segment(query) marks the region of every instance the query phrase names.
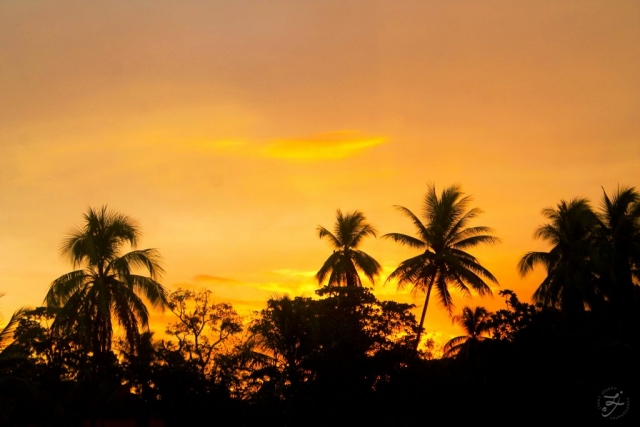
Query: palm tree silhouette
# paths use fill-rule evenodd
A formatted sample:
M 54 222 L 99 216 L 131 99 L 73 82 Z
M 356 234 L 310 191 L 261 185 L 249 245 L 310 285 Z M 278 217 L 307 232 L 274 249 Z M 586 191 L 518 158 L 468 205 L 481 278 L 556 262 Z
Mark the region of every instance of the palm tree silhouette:
M 416 344 L 418 348 L 432 288 L 435 286 L 442 304 L 451 315 L 454 306 L 449 289 L 450 284 L 469 297 L 471 288 L 481 295 L 492 295 L 491 288 L 484 282 L 483 277 L 497 284 L 497 279 L 472 256 L 464 250 L 482 244 L 498 244 L 499 239 L 488 234 L 493 230 L 485 226 L 467 227 L 469 221 L 482 212 L 478 207 L 466 211 L 471 198 L 462 194 L 459 184 L 455 184 L 443 190 L 439 199 L 434 185 L 430 185 L 424 200 L 423 212 L 424 224 L 410 209 L 396 205 L 397 209 L 411 219 L 417 231 L 417 237 L 399 233 L 390 233 L 383 236 L 401 244 L 421 250 L 421 254 L 403 261 L 387 278 L 387 282 L 396 278 L 399 290 L 409 282 L 413 285 L 412 292 L 426 292 L 426 298 L 422 312 Z
M 475 352 L 479 342 L 489 338 L 485 335 L 491 330 L 490 317 L 488 312 L 485 308 L 480 306 L 473 308 L 467 306 L 462 309 L 461 314 L 453 317 L 453 321 L 458 323 L 463 329 L 466 335 L 456 337 L 448 341 L 443 348 L 444 357 L 452 357 L 456 356 L 471 357 Z
M 323 283 L 328 275 L 328 286 L 343 286 L 350 287 L 357 286 L 361 288 L 362 284 L 359 274 L 360 270 L 373 284 L 381 269 L 380 264 L 373 258 L 358 248 L 365 237 L 370 236 L 376 237 L 377 232 L 374 227 L 367 222 L 362 212 L 356 211 L 344 214 L 338 209 L 336 213 L 336 220 L 333 234 L 321 225 L 317 229 L 319 238 L 327 238 L 334 250 L 317 273 L 316 278 L 319 284 Z
M 548 207 L 541 212 L 550 222 L 541 226 L 535 231 L 534 236 L 546 240 L 553 245 L 549 252 L 529 252 L 522 257 L 518 265 L 521 276 L 525 276 L 538 264 L 543 264 L 548 274 L 533 295 L 534 300 L 546 306 L 557 307 L 570 312 L 584 311 L 586 305 L 593 306 L 599 299 L 593 265 L 591 261 L 595 239 L 594 231 L 598 220 L 587 199 L 561 200 L 556 209 Z
M 603 197 L 598 215 L 600 222 L 600 228 L 598 253 L 599 269 L 602 290 L 606 297 L 617 308 L 621 308 L 633 301 L 640 282 L 640 194 L 634 188 L 624 187 L 619 189 L 610 199 L 603 188 Z
M 21 319 L 26 315 L 30 308 L 25 307 L 21 307 L 14 312 L 9 320 L 0 330 L 0 352 L 2 352 L 10 343 L 13 337 L 13 333 L 18 325 Z M 0 299 L 4 294 L 5 293 L 0 293 Z
M 164 287 L 156 280 L 163 271 L 159 264 L 160 256 L 156 249 L 135 250 L 121 255 L 121 247 L 127 243 L 134 249 L 140 236 L 138 227 L 132 218 L 109 210 L 104 206 L 99 210 L 89 209 L 84 216 L 85 224 L 72 230 L 61 246 L 61 253 L 69 259 L 74 267 L 84 267 L 61 276 L 52 282 L 45 298 L 45 304 L 50 307 L 62 307 L 53 325 L 62 330 L 76 329 L 85 339 L 86 350 L 101 354 L 111 351 L 113 329 L 112 318 L 124 329 L 129 348 L 136 349 L 140 341 L 139 326 L 148 330 L 148 310 L 139 295 L 143 296 L 155 307 L 164 308 L 167 303 L 167 293 Z M 148 270 L 149 277 L 132 273 L 133 267 Z

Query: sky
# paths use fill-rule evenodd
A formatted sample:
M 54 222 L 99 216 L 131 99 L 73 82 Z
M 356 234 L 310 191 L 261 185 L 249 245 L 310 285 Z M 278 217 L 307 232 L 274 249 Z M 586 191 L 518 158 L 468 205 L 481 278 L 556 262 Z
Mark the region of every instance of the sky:
M 417 254 L 379 236 L 393 232 L 414 234 L 411 222 L 392 206 L 401 204 L 419 215 L 429 183 L 439 191 L 457 182 L 483 212 L 472 224 L 492 227 L 501 244 L 469 251 L 499 279 L 492 298 L 453 296 L 457 311 L 466 305 L 505 308 L 499 289 L 512 289 L 526 302 L 545 275 L 541 269 L 522 279 L 517 272 L 517 261 L 528 251 L 549 249 L 546 243 L 533 239 L 534 230 L 545 221 L 541 209 L 575 197 L 588 197 L 597 208 L 604 188 L 610 195 L 620 186 L 640 186 L 640 2 L 595 0 L 361 1 L 125 1 L 95 2 L 60 0 L 56 2 L 4 0 L 0 2 L 0 284 L 0 313 L 5 322 L 17 307 L 41 305 L 51 281 L 73 269 L 60 255 L 59 245 L 71 228 L 81 224 L 86 208 L 106 206 L 137 219 L 143 233 L 139 248 L 157 248 L 163 256 L 166 288 L 210 289 L 217 300 L 231 303 L 243 315 L 262 308 L 270 297 L 313 296 L 318 286 L 313 277 L 333 249 L 316 235 L 318 225 L 333 229 L 336 211 L 360 210 L 380 234 L 364 241 L 361 248 L 382 263 L 383 271 L 373 290 L 379 298 L 418 304 L 417 315 L 424 299 L 384 281 L 401 261 Z M 433 298 L 424 326 L 441 341 L 462 333 Z M 173 318 L 169 312 L 154 314 L 152 328 L 160 333 Z

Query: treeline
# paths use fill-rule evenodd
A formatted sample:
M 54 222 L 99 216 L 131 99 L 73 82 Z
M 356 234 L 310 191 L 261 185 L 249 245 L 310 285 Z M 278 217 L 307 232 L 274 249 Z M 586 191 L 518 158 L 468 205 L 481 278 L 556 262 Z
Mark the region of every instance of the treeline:
M 548 221 L 534 233 L 552 244 L 551 251 L 525 253 L 518 267 L 524 275 L 540 262 L 548 274 L 534 294 L 534 304 L 522 302 L 514 292 L 504 289 L 505 308 L 492 313 L 481 307 L 466 307 L 454 314 L 449 285 L 468 292 L 491 293 L 484 280 L 496 279 L 465 250 L 481 243 L 498 243 L 489 228 L 468 225 L 480 211 L 468 208 L 469 201 L 455 185 L 438 194 L 430 186 L 424 200 L 423 221 L 406 208 L 398 208 L 416 226 L 416 237 L 390 232 L 388 238 L 416 249 L 420 253 L 400 264 L 390 278 L 426 294 L 420 323 L 413 315 L 411 305 L 379 300 L 359 281 L 362 273 L 372 281 L 379 276 L 379 263 L 358 248 L 364 238 L 378 233 L 359 212 L 337 215 L 334 232 L 318 226 L 319 238 L 328 238 L 334 250 L 316 275 L 321 287 L 316 298 L 273 298 L 251 319 L 242 319 L 229 304 L 212 300 L 210 291 L 166 290 L 158 281 L 162 272 L 159 255 L 154 249 L 138 250 L 139 228 L 131 218 L 105 209 L 87 211 L 84 224 L 65 240 L 63 250 L 77 270 L 53 280 L 44 307 L 17 310 L 0 335 L 0 426 L 59 426 L 102 425 L 107 420 L 118 425 L 242 425 L 261 423 L 296 426 L 343 424 L 400 425 L 431 420 L 509 422 L 560 420 L 595 423 L 613 419 L 637 422 L 640 339 L 640 196 L 633 188 L 622 188 L 610 198 L 605 193 L 600 208 L 594 210 L 586 199 L 575 199 L 542 211 Z M 419 338 L 432 289 L 465 333 L 445 344 L 443 358 L 434 358 L 434 343 Z M 166 329 L 167 339 L 158 339 L 148 329 L 148 312 L 142 298 L 154 305 L 166 307 L 176 316 Z M 131 244 L 135 250 L 122 254 L 124 244 Z M 113 337 L 114 326 L 122 330 L 121 338 Z M 136 275 L 136 269 L 144 268 L 149 275 Z

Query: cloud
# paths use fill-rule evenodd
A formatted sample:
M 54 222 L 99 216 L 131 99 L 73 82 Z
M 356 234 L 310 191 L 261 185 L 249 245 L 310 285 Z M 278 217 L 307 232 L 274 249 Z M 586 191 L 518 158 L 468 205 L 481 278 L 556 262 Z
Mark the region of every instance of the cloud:
M 193 277 L 193 280 L 196 282 L 222 283 L 240 283 L 239 281 L 234 279 L 215 276 L 208 275 L 204 274 L 200 274 Z
M 309 160 L 338 159 L 352 156 L 358 154 L 367 149 L 381 144 L 385 142 L 385 138 L 373 136 L 366 136 L 354 131 L 340 131 L 313 135 L 307 137 L 291 139 L 278 139 L 272 141 L 264 147 L 263 152 L 267 157 L 285 159 Z
M 357 131 L 345 130 L 339 131 L 322 133 L 296 138 L 278 138 L 269 140 L 265 142 L 234 140 L 218 140 L 205 143 L 205 148 L 224 154 L 299 161 L 334 160 L 355 156 L 370 148 L 386 143 L 386 137 L 366 135 Z
M 280 275 L 287 276 L 307 278 L 313 278 L 317 272 L 313 271 L 307 271 L 288 269 L 277 269 L 272 271 L 272 273 Z

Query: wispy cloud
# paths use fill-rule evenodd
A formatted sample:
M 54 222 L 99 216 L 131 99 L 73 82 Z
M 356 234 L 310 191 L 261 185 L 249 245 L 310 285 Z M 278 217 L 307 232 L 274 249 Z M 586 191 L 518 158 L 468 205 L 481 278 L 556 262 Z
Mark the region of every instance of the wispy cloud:
M 319 134 L 301 138 L 272 140 L 262 151 L 268 157 L 274 158 L 308 160 L 335 159 L 345 158 L 358 154 L 367 149 L 381 144 L 385 142 L 385 138 L 377 136 L 365 136 L 358 132 L 352 131 L 340 131 Z
M 358 131 L 346 130 L 339 131 L 322 133 L 295 138 L 276 138 L 262 142 L 256 141 L 230 140 L 219 140 L 207 142 L 204 146 L 208 149 L 225 154 L 269 158 L 289 160 L 310 161 L 339 159 L 351 157 L 360 154 L 368 149 L 386 143 L 386 137 L 367 135 Z
M 271 272 L 280 275 L 297 277 L 310 278 L 314 277 L 316 273 L 315 271 L 307 271 L 288 269 L 276 269 L 278 270 L 274 270 Z
M 201 274 L 193 277 L 194 281 L 199 283 L 203 282 L 214 283 L 240 283 L 239 281 L 234 279 L 222 277 L 203 274 Z

